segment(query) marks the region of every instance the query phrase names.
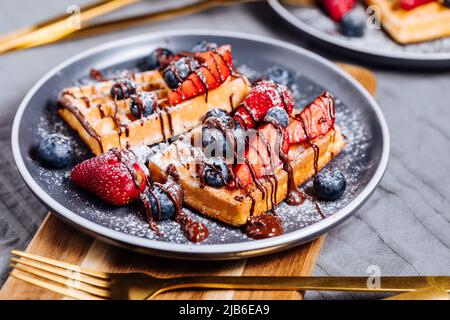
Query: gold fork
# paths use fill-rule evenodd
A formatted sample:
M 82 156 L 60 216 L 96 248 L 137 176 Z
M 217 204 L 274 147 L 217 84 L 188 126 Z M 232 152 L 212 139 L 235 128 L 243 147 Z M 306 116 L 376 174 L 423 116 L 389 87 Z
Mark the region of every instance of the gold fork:
M 83 268 L 79 266 L 15 250 L 11 253 L 22 258 L 11 257 L 13 269 L 11 276 L 37 286 L 77 299 L 132 299 L 139 300 L 152 298 L 163 292 L 187 288 L 227 289 L 278 290 L 313 290 L 336 291 L 385 292 L 398 293 L 409 292 L 431 286 L 437 286 L 450 292 L 450 277 L 441 276 L 423 277 L 381 277 L 380 286 L 375 288 L 368 286 L 366 277 L 257 277 L 207 276 L 158 278 L 145 273 L 107 273 Z
M 141 0 L 103 0 L 87 6 L 80 9 L 79 19 L 80 25 L 79 29 L 73 26 L 68 22 L 71 17 L 70 15 L 62 15 L 36 25 L 25 28 L 4 36 L 0 36 L 0 55 L 9 52 L 38 46 L 55 42 L 70 36 L 75 37 L 87 36 L 120 29 L 128 27 L 194 13 L 199 12 L 214 7 L 232 5 L 261 0 L 201 0 L 184 6 L 166 9 L 160 11 L 143 14 L 128 18 L 120 18 L 115 20 L 98 23 L 86 24 L 93 19 L 122 8 L 143 1 Z

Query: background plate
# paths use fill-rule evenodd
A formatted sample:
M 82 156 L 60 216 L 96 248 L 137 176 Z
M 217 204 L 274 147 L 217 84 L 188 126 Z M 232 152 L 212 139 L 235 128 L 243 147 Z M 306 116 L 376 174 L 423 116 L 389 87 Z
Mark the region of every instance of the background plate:
M 343 53 L 351 54 L 352 56 L 361 60 L 373 62 L 378 64 L 402 67 L 410 69 L 419 68 L 450 67 L 450 37 L 418 44 L 400 45 L 394 41 L 382 30 L 376 29 L 367 31 L 363 38 L 351 38 L 343 36 L 339 31 L 336 23 L 329 18 L 317 6 L 298 6 L 284 5 L 278 0 L 267 0 L 273 9 L 285 20 L 300 30 L 311 39 L 320 44 L 337 49 Z M 360 4 L 361 8 L 361 10 L 365 10 Z
M 262 37 L 229 32 L 173 31 L 139 36 L 102 45 L 72 58 L 49 72 L 33 87 L 21 103 L 14 121 L 12 133 L 12 147 L 17 166 L 25 181 L 37 197 L 61 217 L 85 232 L 110 243 L 138 251 L 162 256 L 192 259 L 233 259 L 264 254 L 291 247 L 308 241 L 324 233 L 351 215 L 367 199 L 381 179 L 387 164 L 389 151 L 389 137 L 386 123 L 378 105 L 362 86 L 332 63 L 310 52 L 290 44 Z M 32 159 L 31 151 L 41 138 L 50 132 L 62 132 L 73 139 L 79 161 L 90 156 L 86 146 L 62 122 L 55 114 L 55 101 L 61 88 L 85 82 L 91 67 L 116 73 L 121 70 L 138 68 L 144 56 L 161 45 L 174 51 L 190 49 L 195 42 L 203 40 L 232 44 L 235 61 L 243 72 L 256 77 L 258 73 L 273 65 L 280 65 L 296 72 L 297 76 L 293 89 L 298 107 L 303 107 L 326 88 L 337 96 L 337 121 L 350 141 L 344 152 L 335 159 L 331 165 L 340 168 L 347 177 L 348 186 L 344 196 L 337 202 L 320 204 L 327 216 L 324 220 L 310 202 L 296 208 L 281 204 L 277 212 L 284 218 L 285 235 L 257 241 L 249 239 L 239 230 L 191 213 L 207 225 L 210 231 L 210 238 L 198 245 L 187 242 L 177 225 L 170 220 L 160 224 L 164 237 L 158 237 L 149 229 L 140 207 L 136 205 L 119 208 L 108 206 L 70 184 L 68 177 L 70 170 L 50 170 L 42 167 Z

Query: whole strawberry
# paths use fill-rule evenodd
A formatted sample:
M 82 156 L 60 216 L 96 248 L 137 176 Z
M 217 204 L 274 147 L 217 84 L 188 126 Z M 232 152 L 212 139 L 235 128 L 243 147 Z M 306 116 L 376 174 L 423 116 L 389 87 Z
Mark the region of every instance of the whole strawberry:
M 77 165 L 71 172 L 71 180 L 77 185 L 93 193 L 106 202 L 119 206 L 127 204 L 138 198 L 146 185 L 146 175 L 139 164 L 135 155 L 130 151 L 124 150 L 112 149 L 112 150 L 93 158 L 87 160 Z
M 401 8 L 405 10 L 411 10 L 417 7 L 434 1 L 435 0 L 401 0 L 400 3 Z
M 269 110 L 274 107 L 279 107 L 285 109 L 288 114 L 291 114 L 294 105 L 292 95 L 288 88 L 284 85 L 278 84 L 272 81 L 263 80 L 255 84 L 246 98 L 243 105 L 236 111 L 235 118 L 244 123 L 247 128 L 251 128 L 255 126 L 255 122 L 261 122 Z
M 321 3 L 323 7 L 326 12 L 333 20 L 340 22 L 344 16 L 345 15 L 354 8 L 356 4 L 356 0 L 321 0 Z

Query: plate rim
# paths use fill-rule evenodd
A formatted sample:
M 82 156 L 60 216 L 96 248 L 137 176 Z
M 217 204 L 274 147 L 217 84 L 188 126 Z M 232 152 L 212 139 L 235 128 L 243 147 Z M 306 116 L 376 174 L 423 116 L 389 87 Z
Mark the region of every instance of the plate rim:
M 327 34 L 324 32 L 310 26 L 296 17 L 281 4 L 279 0 L 267 0 L 272 9 L 278 13 L 278 15 L 300 30 L 316 40 L 322 41 L 329 44 L 358 53 L 378 58 L 389 58 L 404 62 L 410 61 L 436 63 L 441 62 L 450 64 L 450 53 L 441 52 L 439 53 L 426 53 L 428 54 L 407 52 L 397 53 L 394 52 L 388 53 L 381 51 L 370 51 L 339 39 Z
M 12 128 L 11 141 L 14 161 L 20 174 L 31 191 L 48 207 L 56 214 L 85 232 L 99 236 L 103 240 L 120 246 L 124 246 L 140 252 L 149 252 L 153 254 L 168 257 L 206 260 L 211 259 L 236 259 L 260 255 L 280 250 L 309 241 L 323 234 L 352 215 L 369 197 L 381 180 L 388 164 L 390 149 L 390 139 L 388 126 L 380 107 L 373 97 L 355 80 L 344 71 L 330 61 L 310 51 L 290 43 L 263 36 L 233 31 L 213 30 L 208 31 L 191 29 L 189 30 L 176 30 L 157 32 L 152 32 L 107 42 L 86 50 L 64 61 L 53 68 L 37 81 L 28 92 L 20 104 L 15 116 Z M 380 162 L 371 179 L 356 197 L 345 206 L 329 217 L 304 228 L 271 238 L 237 243 L 217 244 L 180 244 L 167 242 L 130 235 L 111 229 L 80 216 L 56 201 L 39 186 L 26 167 L 20 151 L 19 142 L 19 128 L 23 114 L 31 99 L 45 82 L 60 70 L 83 58 L 115 47 L 173 36 L 221 36 L 256 41 L 290 50 L 309 57 L 323 64 L 350 82 L 355 88 L 366 99 L 373 109 L 381 129 L 382 147 Z

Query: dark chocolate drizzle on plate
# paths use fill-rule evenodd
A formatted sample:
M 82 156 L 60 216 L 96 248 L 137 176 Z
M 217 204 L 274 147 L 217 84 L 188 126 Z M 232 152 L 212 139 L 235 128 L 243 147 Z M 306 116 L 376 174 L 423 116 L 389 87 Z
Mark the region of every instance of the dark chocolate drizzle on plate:
M 166 193 L 169 198 L 173 203 L 175 207 L 175 214 L 174 221 L 178 223 L 189 241 L 196 243 L 203 241 L 208 237 L 209 233 L 207 227 L 202 223 L 195 221 L 185 213 L 183 211 L 184 191 L 181 185 L 179 175 L 174 164 L 170 164 L 167 168 L 167 180 L 164 184 L 156 182 L 153 183 Z M 146 195 L 140 199 L 143 200 L 150 226 L 154 231 L 158 230 L 151 213 L 151 205 Z M 148 191 L 152 193 L 156 202 L 159 215 L 161 216 L 161 207 L 159 199 L 152 192 L 151 185 L 148 186 Z
M 250 238 L 257 239 L 262 239 L 277 236 L 283 234 L 283 228 L 281 219 L 279 216 L 272 214 L 265 213 L 258 215 L 249 217 L 248 221 L 244 227 L 245 232 Z

